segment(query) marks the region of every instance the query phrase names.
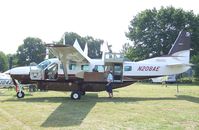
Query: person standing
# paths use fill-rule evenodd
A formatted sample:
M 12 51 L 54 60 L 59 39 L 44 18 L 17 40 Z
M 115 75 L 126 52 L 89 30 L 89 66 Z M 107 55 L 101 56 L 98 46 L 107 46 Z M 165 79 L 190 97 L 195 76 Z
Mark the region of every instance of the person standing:
M 112 86 L 113 78 L 112 71 L 108 71 L 107 82 L 108 82 L 106 86 L 107 91 L 109 95 L 109 98 L 112 98 L 113 97 Z

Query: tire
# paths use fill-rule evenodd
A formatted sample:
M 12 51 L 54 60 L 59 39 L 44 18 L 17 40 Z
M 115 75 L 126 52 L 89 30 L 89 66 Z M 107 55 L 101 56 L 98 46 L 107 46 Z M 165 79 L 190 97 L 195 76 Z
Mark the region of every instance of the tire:
M 25 94 L 22 90 L 21 92 L 17 92 L 17 98 L 22 98 L 26 95 Z
M 78 91 L 73 91 L 71 94 L 71 99 L 76 100 L 80 99 L 81 97 L 81 93 Z

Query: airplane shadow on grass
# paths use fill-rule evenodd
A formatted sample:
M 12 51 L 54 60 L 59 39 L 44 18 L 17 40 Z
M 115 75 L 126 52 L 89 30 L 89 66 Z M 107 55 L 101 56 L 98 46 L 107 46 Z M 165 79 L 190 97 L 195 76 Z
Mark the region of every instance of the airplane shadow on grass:
M 73 126 L 80 125 L 90 111 L 95 105 L 97 103 L 93 102 L 77 101 L 69 101 L 72 100 L 68 98 L 68 102 L 66 99 L 62 99 L 65 100 L 61 105 L 57 107 L 54 111 L 41 126 L 44 127 L 58 127 Z
M 176 95 L 176 97 L 180 100 L 185 100 L 190 102 L 197 103 L 199 104 L 199 98 L 197 97 L 195 97 L 187 95 Z
M 10 101 L 25 102 L 44 102 L 57 103 L 61 103 L 61 105 L 57 107 L 45 121 L 41 126 L 42 127 L 63 127 L 80 125 L 87 115 L 90 112 L 97 102 L 102 102 L 129 103 L 133 102 L 132 103 L 140 101 L 167 100 L 184 100 L 199 104 L 199 98 L 186 95 L 176 95 L 176 97 L 159 97 L 161 98 L 153 97 L 150 98 L 146 97 L 115 97 L 111 99 L 106 97 L 98 97 L 98 93 L 90 93 L 85 96 L 83 96 L 81 100 L 77 100 L 77 101 L 72 100 L 68 97 L 46 97 L 34 98 L 14 99 L 4 100 L 4 102 Z

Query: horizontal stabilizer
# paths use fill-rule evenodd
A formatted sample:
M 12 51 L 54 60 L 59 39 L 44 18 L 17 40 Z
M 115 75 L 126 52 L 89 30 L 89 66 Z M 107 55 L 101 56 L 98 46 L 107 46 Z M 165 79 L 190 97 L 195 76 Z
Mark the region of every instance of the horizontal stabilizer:
M 168 64 L 167 67 L 176 67 L 189 66 L 193 66 L 193 64 L 183 64 L 178 63 L 174 64 Z

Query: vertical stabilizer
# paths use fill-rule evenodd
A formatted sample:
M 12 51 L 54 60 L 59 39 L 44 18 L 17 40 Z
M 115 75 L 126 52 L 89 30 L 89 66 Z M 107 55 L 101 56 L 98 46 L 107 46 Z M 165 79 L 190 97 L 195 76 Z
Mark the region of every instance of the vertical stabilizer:
M 190 58 L 190 48 L 191 40 L 190 33 L 183 30 L 183 31 L 180 32 L 172 47 L 169 52 L 168 55 L 175 57 L 177 57 L 181 62 L 182 63 L 189 64 Z
M 178 36 L 173 45 L 168 54 L 171 55 L 177 52 L 181 51 L 190 50 L 190 45 L 191 41 L 190 37 L 190 33 L 185 31 L 181 31 Z

